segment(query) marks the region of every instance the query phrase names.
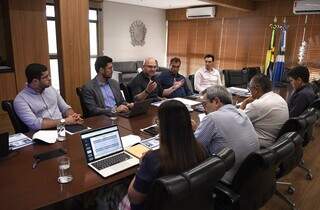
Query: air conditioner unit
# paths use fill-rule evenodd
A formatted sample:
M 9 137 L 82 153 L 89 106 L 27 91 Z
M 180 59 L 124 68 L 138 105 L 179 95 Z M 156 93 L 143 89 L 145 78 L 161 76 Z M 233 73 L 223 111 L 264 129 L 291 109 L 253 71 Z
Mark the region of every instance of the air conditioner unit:
M 296 14 L 320 14 L 320 0 L 296 0 L 295 2 L 294 0 L 293 13 Z
M 211 18 L 215 17 L 215 12 L 216 10 L 214 6 L 209 6 L 211 7 L 206 7 L 188 8 L 186 11 L 186 15 L 187 19 L 192 19 L 207 18 Z

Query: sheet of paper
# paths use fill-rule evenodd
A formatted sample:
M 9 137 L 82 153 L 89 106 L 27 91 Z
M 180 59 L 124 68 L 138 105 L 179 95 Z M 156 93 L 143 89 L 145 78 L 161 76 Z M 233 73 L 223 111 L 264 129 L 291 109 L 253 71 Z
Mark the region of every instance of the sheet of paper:
M 246 97 L 251 95 L 248 89 L 235 87 L 230 87 L 226 89 L 232 94 L 238 95 L 240 96 L 244 96 Z
M 187 106 L 192 106 L 196 105 L 201 104 L 201 102 L 193 100 L 182 98 L 176 97 L 178 98 L 174 98 L 172 99 L 177 100 L 181 102 Z
M 21 133 L 17 133 L 19 134 L 14 134 L 9 136 L 9 147 L 11 150 L 15 150 L 29 145 L 33 144 L 33 143 L 32 139 L 31 139 L 25 135 Z
M 141 140 L 141 138 L 140 137 L 136 135 L 131 134 L 123 137 L 121 137 L 122 143 L 124 148 L 131 147 L 131 146 L 136 144 L 140 142 Z
M 57 134 L 57 130 L 39 130 L 38 132 L 34 133 L 33 137 L 31 138 L 36 139 L 38 139 L 50 144 L 55 143 L 58 136 Z
M 197 105 L 202 103 L 201 102 L 193 100 L 183 98 L 177 97 L 176 98 L 168 99 L 167 99 L 160 101 L 152 103 L 150 104 L 157 107 L 158 107 L 164 102 L 170 100 L 177 100 L 181 102 L 191 109 L 191 106 Z

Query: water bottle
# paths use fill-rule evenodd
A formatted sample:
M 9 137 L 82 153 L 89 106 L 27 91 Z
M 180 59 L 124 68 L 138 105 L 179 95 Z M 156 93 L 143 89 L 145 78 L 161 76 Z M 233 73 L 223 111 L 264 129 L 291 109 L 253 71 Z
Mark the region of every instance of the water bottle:
M 66 138 L 65 123 L 65 119 L 61 119 L 57 126 L 57 135 L 58 133 L 57 141 L 64 141 Z

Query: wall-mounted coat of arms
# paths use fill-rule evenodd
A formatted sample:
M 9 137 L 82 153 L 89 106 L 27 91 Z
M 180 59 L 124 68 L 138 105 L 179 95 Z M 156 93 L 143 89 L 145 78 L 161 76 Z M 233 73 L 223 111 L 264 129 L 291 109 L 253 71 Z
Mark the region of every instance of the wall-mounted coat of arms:
M 131 39 L 131 44 L 134 46 L 143 46 L 145 43 L 145 38 L 147 30 L 147 29 L 144 23 L 140 20 L 135 20 L 130 26 L 129 33 L 130 31 Z

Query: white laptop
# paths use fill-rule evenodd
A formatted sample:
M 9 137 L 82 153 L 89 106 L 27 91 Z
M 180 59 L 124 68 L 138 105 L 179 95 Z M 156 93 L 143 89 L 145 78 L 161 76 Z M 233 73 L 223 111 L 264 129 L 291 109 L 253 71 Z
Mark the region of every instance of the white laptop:
M 81 133 L 81 139 L 84 149 L 87 160 L 89 166 L 103 177 L 107 177 L 129 168 L 135 166 L 139 164 L 139 159 L 129 154 L 124 151 L 118 128 L 116 125 L 110 126 L 112 127 L 107 127 L 91 130 Z

